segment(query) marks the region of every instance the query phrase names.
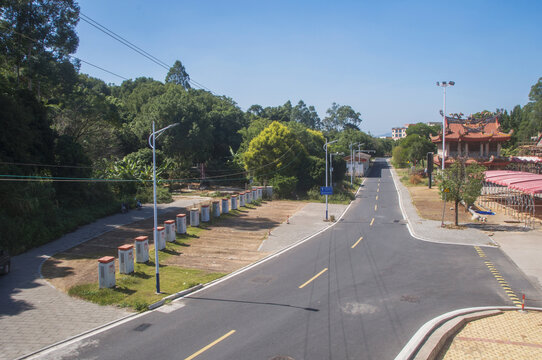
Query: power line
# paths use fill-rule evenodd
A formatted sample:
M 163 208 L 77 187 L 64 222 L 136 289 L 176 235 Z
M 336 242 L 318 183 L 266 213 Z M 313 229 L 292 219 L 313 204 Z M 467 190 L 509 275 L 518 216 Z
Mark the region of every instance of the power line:
M 147 58 L 147 56 L 151 58 L 155 61 L 161 66 L 167 69 L 169 69 L 170 66 L 166 63 L 132 43 L 126 39 L 107 28 L 88 16 L 80 12 L 81 19 L 86 22 L 95 27 L 109 36 L 138 52 L 143 53 Z
M 88 16 L 80 12 L 80 19 L 104 33 L 119 42 L 156 64 L 167 70 L 171 68 L 167 63 L 154 56 L 116 33 Z M 214 92 L 202 84 L 194 80 L 189 78 L 188 80 L 191 84 L 208 91 L 212 94 Z
M 88 65 L 118 77 L 124 80 L 128 80 L 127 78 L 117 74 L 113 72 L 96 65 L 69 54 L 64 54 L 70 58 L 77 60 Z M 0 23 L 0 27 L 1 26 L 6 30 L 26 38 L 31 41 L 38 43 L 39 43 L 39 41 L 30 37 L 27 35 L 19 32 L 13 29 L 6 27 L 4 24 Z M 53 50 L 57 48 L 52 48 Z

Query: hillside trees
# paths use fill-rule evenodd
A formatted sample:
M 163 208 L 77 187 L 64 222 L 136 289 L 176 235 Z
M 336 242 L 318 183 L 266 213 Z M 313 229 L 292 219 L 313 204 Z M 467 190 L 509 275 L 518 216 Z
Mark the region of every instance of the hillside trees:
M 69 55 L 77 50 L 78 38 L 75 32 L 75 27 L 79 19 L 79 6 L 72 0 L 56 1 L 32 0 L 30 1 L 4 1 L 0 10 L 1 26 L 3 30 L 0 34 L 0 44 L 4 51 L 7 68 L 13 69 L 13 74 L 17 85 L 24 83 L 29 90 L 34 90 L 39 99 L 45 93 L 58 86 L 61 75 L 67 71 L 73 73 L 73 67 L 69 62 Z

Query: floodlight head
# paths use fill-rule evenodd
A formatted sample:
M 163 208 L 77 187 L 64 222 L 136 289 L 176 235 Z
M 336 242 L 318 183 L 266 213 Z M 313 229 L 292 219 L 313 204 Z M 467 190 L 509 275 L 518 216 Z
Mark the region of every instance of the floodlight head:
M 438 86 L 440 86 L 440 82 L 437 81 L 436 84 Z
M 446 86 L 448 84 L 446 83 L 448 82 L 444 81 L 443 80 L 442 85 Z
M 453 81 L 449 81 L 449 85 L 454 86 L 455 84 L 455 82 Z

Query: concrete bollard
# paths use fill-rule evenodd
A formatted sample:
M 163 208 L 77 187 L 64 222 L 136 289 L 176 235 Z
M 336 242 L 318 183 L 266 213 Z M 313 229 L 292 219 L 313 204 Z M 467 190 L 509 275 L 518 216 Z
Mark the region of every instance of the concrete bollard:
M 253 201 L 256 201 L 258 199 L 257 194 L 257 189 L 253 189 L 252 191 L 252 195 Z
M 166 236 L 166 241 L 170 242 L 174 242 L 176 240 L 175 227 L 175 221 L 173 220 L 166 220 L 164 223 L 165 230 Z
M 245 206 L 245 194 L 246 193 L 243 192 L 239 193 L 239 206 L 241 206 L 241 207 Z
M 252 192 L 248 190 L 245 192 L 246 196 L 246 204 L 250 204 L 252 201 Z
M 99 288 L 110 288 L 115 287 L 116 283 L 115 274 L 115 258 L 111 256 L 106 256 L 98 259 L 98 270 L 99 284 Z
M 135 244 L 136 254 L 135 258 L 137 263 L 144 263 L 148 261 L 149 259 L 149 253 L 148 236 L 140 236 L 135 238 Z
M 210 209 L 209 205 L 205 204 L 201 206 L 201 221 L 204 222 L 209 222 L 210 220 Z
M 157 237 L 156 242 L 157 250 L 161 250 L 165 248 L 166 247 L 166 243 L 165 228 L 161 226 L 158 226 L 157 229 Z
M 227 198 L 223 198 L 222 201 L 222 213 L 229 213 L 229 204 L 228 206 L 229 199 Z
M 190 226 L 195 227 L 199 226 L 199 209 L 195 208 L 191 208 L 193 209 L 190 209 Z
M 187 232 L 186 219 L 186 214 L 179 214 L 177 215 L 176 216 L 176 223 L 177 221 L 176 228 L 176 232 L 179 234 L 184 234 Z
M 272 199 L 273 191 L 273 187 L 271 186 L 266 186 L 266 191 L 267 197 L 268 199 Z
M 134 261 L 133 250 L 134 246 L 130 244 L 126 244 L 118 247 L 119 267 L 119 272 L 122 274 L 129 274 L 134 272 Z
M 217 201 L 212 201 L 212 211 L 213 217 L 219 217 L 220 215 L 220 202 L 216 200 Z
M 237 210 L 238 208 L 238 195 L 232 195 L 231 198 L 231 209 L 233 210 Z
M 262 199 L 263 195 L 263 189 L 262 187 L 258 187 L 257 189 L 257 193 L 258 199 Z

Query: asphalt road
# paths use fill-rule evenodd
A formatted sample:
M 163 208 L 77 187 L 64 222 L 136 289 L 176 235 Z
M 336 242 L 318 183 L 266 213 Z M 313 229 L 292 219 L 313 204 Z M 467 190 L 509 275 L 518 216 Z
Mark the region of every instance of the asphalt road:
M 397 195 L 389 169 L 384 160 L 378 160 L 360 194 L 341 221 L 323 233 L 283 254 L 223 282 L 194 294 L 158 311 L 150 312 L 133 320 L 49 354 L 46 358 L 85 359 L 247 359 L 393 359 L 412 336 L 427 321 L 446 312 L 467 307 L 513 304 L 484 262 L 490 260 L 515 292 L 537 298 L 541 297 L 514 264 L 497 249 L 483 248 L 484 258 L 471 246 L 448 245 L 419 241 L 410 236 L 400 211 Z

